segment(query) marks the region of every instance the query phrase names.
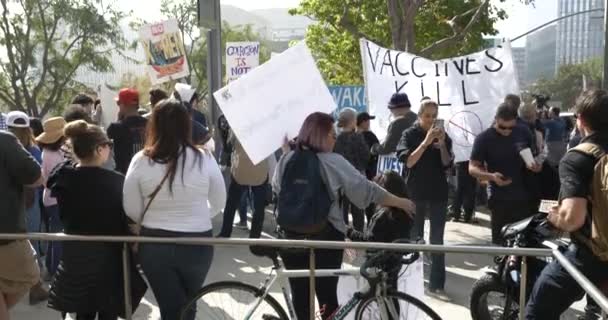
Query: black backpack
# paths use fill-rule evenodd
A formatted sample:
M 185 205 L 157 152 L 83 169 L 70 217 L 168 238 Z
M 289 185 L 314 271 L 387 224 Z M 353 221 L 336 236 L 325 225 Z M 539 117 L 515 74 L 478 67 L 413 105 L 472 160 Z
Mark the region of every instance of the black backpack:
M 281 189 L 278 196 L 278 213 L 277 222 L 280 228 L 288 232 L 292 232 L 306 235 L 319 233 L 325 230 L 328 224 L 328 217 L 332 202 L 327 187 L 324 182 L 321 173 L 320 161 L 315 152 L 308 150 L 296 150 L 291 158 L 286 164 L 281 183 Z

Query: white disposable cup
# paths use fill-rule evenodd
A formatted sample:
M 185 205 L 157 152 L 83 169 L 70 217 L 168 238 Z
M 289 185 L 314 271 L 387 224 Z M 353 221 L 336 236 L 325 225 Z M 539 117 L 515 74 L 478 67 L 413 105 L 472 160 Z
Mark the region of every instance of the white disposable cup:
M 534 165 L 535 161 L 531 150 L 530 148 L 525 148 L 519 152 L 520 154 L 520 155 L 528 167 Z

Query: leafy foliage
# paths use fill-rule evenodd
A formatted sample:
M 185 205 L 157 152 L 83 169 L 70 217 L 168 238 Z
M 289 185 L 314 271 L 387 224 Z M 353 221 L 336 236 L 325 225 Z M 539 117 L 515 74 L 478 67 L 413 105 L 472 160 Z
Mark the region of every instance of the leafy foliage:
M 306 40 L 317 60 L 318 65 L 326 81 L 331 84 L 362 84 L 362 70 L 359 46 L 359 37 L 365 37 L 385 47 L 393 47 L 387 0 L 303 0 L 298 8 L 290 10 L 290 13 L 307 16 L 320 22 L 309 27 L 306 36 Z M 470 19 L 470 12 L 481 5 L 481 0 L 426 0 L 415 13 L 414 28 L 415 36 L 414 53 L 440 40 L 452 35 L 454 30 L 463 29 Z M 482 11 L 479 19 L 469 32 L 465 34 L 464 39 L 449 47 L 426 55 L 429 58 L 442 58 L 466 54 L 477 51 L 483 46 L 482 34 L 490 35 L 497 34 L 494 25 L 497 19 L 504 19 L 506 12 L 491 6 L 486 10 Z M 454 27 L 450 26 L 450 20 L 458 15 Z
M 595 58 L 581 64 L 569 65 L 565 65 L 560 67 L 556 76 L 554 79 L 541 79 L 528 88 L 528 92 L 532 94 L 537 94 L 550 95 L 552 101 L 558 101 L 562 102 L 562 110 L 568 110 L 573 107 L 577 97 L 584 91 L 584 83 L 586 80 L 587 89 L 596 88 L 600 88 L 603 68 L 603 61 L 599 58 Z
M 6 49 L 6 58 L 0 61 L 0 101 L 10 109 L 24 111 L 33 116 L 42 117 L 51 111 L 61 109 L 75 92 L 79 91 L 84 87 L 73 80 L 76 72 L 83 68 L 98 72 L 107 72 L 113 70 L 110 59 L 112 50 L 123 50 L 126 44 L 118 22 L 126 16 L 111 5 L 104 5 L 100 1 L 88 0 L 24 0 L 16 2 L 5 0 L 0 0 L 1 9 L 0 24 L 0 45 Z

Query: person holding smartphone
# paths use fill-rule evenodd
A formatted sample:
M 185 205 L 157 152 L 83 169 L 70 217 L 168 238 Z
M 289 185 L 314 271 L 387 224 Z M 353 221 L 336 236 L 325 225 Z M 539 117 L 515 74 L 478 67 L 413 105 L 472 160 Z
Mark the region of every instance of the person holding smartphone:
M 416 205 L 412 235 L 413 240 L 424 238 L 424 229 L 425 219 L 428 215 L 430 223 L 429 243 L 439 245 L 443 244 L 444 238 L 444 232 L 447 216 L 448 185 L 446 175 L 446 170 L 453 163 L 452 141 L 443 129 L 442 120 L 438 120 L 438 104 L 430 99 L 422 100 L 418 115 L 418 119 L 415 124 L 404 132 L 397 148 L 397 156 L 406 166 L 405 175 L 408 195 Z M 445 254 L 435 253 L 431 255 L 431 268 L 428 294 L 440 300 L 450 301 L 444 290 L 446 277 L 445 266 Z
M 527 170 L 535 171 L 534 167 L 527 168 L 519 152 L 522 148 L 528 148 L 532 146 L 522 144 L 519 138 L 524 132 L 518 131 L 527 129 L 517 125 L 517 113 L 511 105 L 504 103 L 497 108 L 494 125 L 477 136 L 474 142 L 469 164 L 469 173 L 474 177 L 480 180 L 489 182 L 488 192 L 489 196 L 489 207 L 491 214 L 492 243 L 499 245 L 503 244 L 499 233 L 504 225 L 518 221 L 530 215 L 530 195 L 527 191 L 524 182 L 524 175 Z

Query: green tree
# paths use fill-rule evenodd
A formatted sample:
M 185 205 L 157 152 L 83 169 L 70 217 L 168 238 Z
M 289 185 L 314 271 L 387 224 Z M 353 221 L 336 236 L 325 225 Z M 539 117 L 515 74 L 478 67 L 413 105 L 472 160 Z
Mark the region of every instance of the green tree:
M 483 43 L 482 35 L 495 35 L 494 22 L 507 16 L 505 12 L 489 4 L 490 0 L 311 0 L 303 0 L 297 9 L 291 9 L 289 13 L 307 16 L 318 22 L 307 29 L 306 40 L 317 60 L 317 64 L 328 83 L 335 84 L 362 84 L 362 71 L 359 44 L 359 38 L 366 38 L 382 46 L 414 53 L 429 58 L 442 58 L 479 51 Z
M 560 67 L 556 76 L 554 79 L 541 79 L 530 86 L 527 91 L 531 94 L 537 94 L 550 95 L 552 101 L 561 101 L 563 110 L 568 110 L 572 108 L 577 98 L 584 90 L 585 82 L 587 89 L 596 88 L 600 87 L 602 77 L 603 63 L 600 58 L 595 58 L 587 61 L 581 64 L 565 65 Z
M 0 44 L 5 50 L 5 56 L 0 58 L 0 102 L 7 105 L 9 109 L 25 111 L 31 115 L 41 117 L 65 104 L 70 95 L 83 87 L 74 80 L 77 71 L 85 68 L 94 72 L 107 72 L 113 70 L 110 59 L 112 51 L 124 49 L 125 43 L 119 21 L 124 18 L 125 14 L 117 10 L 111 5 L 104 5 L 101 1 L 89 0 L 28 0 L 16 1 L 0 0 L 1 9 L 0 24 Z

